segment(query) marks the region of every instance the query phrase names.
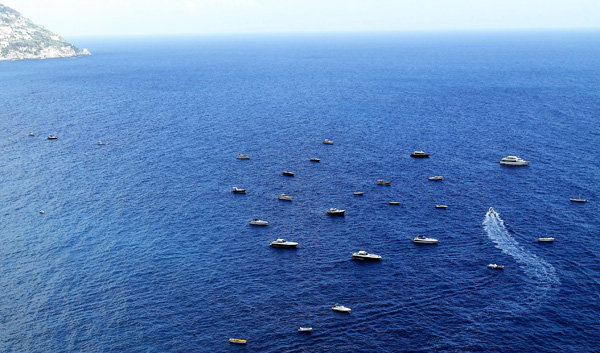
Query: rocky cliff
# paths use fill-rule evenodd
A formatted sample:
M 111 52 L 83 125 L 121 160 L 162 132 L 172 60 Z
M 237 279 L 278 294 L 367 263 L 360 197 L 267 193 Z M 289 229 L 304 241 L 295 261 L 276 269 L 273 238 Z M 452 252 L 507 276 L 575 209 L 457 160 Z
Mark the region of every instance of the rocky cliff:
M 87 49 L 80 50 L 57 35 L 23 17 L 20 13 L 10 8 L 0 4 L 0 61 L 5 60 L 40 59 L 73 57 L 85 55 L 91 55 Z

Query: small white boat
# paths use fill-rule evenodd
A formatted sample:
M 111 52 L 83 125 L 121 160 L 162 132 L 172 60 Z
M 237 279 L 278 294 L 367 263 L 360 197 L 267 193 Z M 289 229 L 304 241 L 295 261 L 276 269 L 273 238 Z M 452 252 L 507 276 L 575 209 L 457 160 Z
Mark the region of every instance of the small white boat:
M 387 185 L 387 186 L 391 185 L 391 181 L 385 181 L 381 179 L 377 180 L 376 184 L 379 185 Z
M 330 145 L 334 144 L 334 141 L 329 139 L 325 139 L 323 142 L 324 144 L 328 144 Z
M 435 205 L 435 208 L 441 209 L 445 209 L 449 206 L 445 205 Z
M 427 158 L 431 155 L 422 151 L 414 151 L 410 156 L 410 157 L 417 158 Z
M 496 215 L 497 217 L 498 213 L 494 211 L 493 207 L 490 207 L 487 213 L 485 214 L 488 215 L 492 216 Z
M 283 193 L 278 196 L 278 198 L 279 200 L 292 201 L 293 197 L 284 193 Z
M 334 208 L 330 208 L 327 212 L 328 215 L 337 216 L 344 216 L 346 210 Z
M 292 178 L 295 174 L 295 173 L 288 171 L 283 171 L 282 174 L 288 176 L 292 176 Z
M 32 132 L 31 132 L 27 135 L 30 136 L 34 136 L 36 135 Z
M 45 211 L 43 210 L 39 210 L 40 215 L 41 214 L 45 214 Z
M 96 144 L 99 145 L 105 145 L 105 143 L 101 141 L 100 141 Z
M 367 253 L 366 251 L 362 250 L 360 250 L 360 251 L 352 253 L 352 258 L 358 260 L 377 261 L 381 260 L 382 257 L 379 255 Z
M 438 240 L 433 238 L 428 238 L 424 236 L 420 235 L 418 235 L 412 240 L 414 243 L 425 244 L 437 244 L 438 242 Z
M 256 219 L 252 219 L 249 223 L 251 225 L 262 226 L 266 226 L 270 223 L 268 221 Z
M 320 159 L 318 158 L 310 158 L 310 161 L 313 162 L 320 162 Z
M 232 192 L 238 194 L 244 194 L 246 193 L 246 189 L 242 189 L 237 187 L 233 187 Z
M 311 333 L 313 329 L 311 328 L 313 327 L 299 327 L 298 332 L 309 333 Z
M 525 166 L 529 164 L 530 162 L 531 161 L 526 161 L 516 156 L 508 156 L 501 159 L 500 164 L 503 165 L 521 166 Z
M 353 192 L 353 195 L 362 196 L 364 193 L 365 192 Z
M 230 343 L 239 344 L 246 344 L 247 342 L 247 340 L 232 338 L 230 338 L 229 341 Z
M 433 177 L 428 177 L 428 180 L 436 181 L 440 181 L 443 180 L 443 176 L 431 176 Z
M 538 240 L 538 242 L 554 242 L 554 237 L 539 237 Z
M 502 270 L 504 269 L 504 266 L 502 265 L 493 264 L 489 264 L 487 267 L 491 269 Z
M 237 159 L 250 159 L 250 156 L 248 155 L 243 154 L 239 154 L 236 158 Z
M 51 135 L 46 138 L 49 140 L 57 140 L 58 138 L 57 136 Z
M 396 201 L 391 201 L 387 203 L 389 203 L 389 205 L 400 205 L 400 202 Z
M 582 198 L 570 198 L 571 203 L 572 202 L 576 202 L 583 203 L 587 202 L 587 200 Z
M 298 244 L 297 242 L 287 241 L 285 239 L 279 238 L 274 241 L 270 242 L 270 244 L 269 245 L 273 247 L 290 248 L 295 248 Z
M 336 303 L 332 308 L 332 310 L 340 312 L 349 313 L 351 312 L 351 308 L 346 307 L 342 305 Z

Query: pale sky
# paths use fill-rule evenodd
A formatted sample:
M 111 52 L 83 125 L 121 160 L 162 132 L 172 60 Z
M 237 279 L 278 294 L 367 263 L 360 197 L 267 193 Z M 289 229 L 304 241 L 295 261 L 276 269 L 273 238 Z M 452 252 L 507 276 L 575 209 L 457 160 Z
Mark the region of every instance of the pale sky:
M 2 4 L 10 7 L 37 23 L 62 36 L 91 36 L 162 35 L 216 33 L 346 32 L 445 30 L 547 29 L 579 29 L 600 28 L 600 0 L 0 0 Z

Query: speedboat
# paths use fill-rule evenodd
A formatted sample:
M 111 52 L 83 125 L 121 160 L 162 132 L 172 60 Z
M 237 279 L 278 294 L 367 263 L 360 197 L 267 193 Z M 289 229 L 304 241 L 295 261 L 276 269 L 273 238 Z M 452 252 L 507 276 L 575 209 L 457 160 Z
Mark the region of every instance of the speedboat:
M 396 201 L 390 201 L 389 204 L 392 205 L 400 205 L 400 202 Z
M 377 180 L 376 184 L 379 185 L 387 185 L 387 186 L 391 185 L 391 181 L 385 181 L 381 179 Z
M 232 338 L 230 338 L 229 341 L 230 343 L 241 344 L 246 344 L 247 342 L 247 340 Z
M 312 331 L 312 327 L 299 327 L 298 332 L 309 333 L 313 332 Z
M 251 225 L 262 226 L 266 226 L 270 223 L 268 221 L 256 219 L 252 219 L 249 223 Z
M 502 265 L 493 264 L 489 264 L 487 267 L 491 269 L 502 270 L 504 269 L 504 266 Z
M 427 158 L 431 155 L 422 151 L 414 151 L 410 156 L 410 157 L 417 158 Z
M 428 177 L 428 180 L 436 181 L 440 180 L 439 181 L 443 180 L 443 176 L 435 176 L 431 177 Z
M 27 135 L 30 136 L 34 136 L 36 135 L 32 132 L 31 132 Z
M 49 140 L 57 140 L 58 138 L 57 136 L 51 135 L 46 138 Z
M 497 215 L 499 214 L 492 208 L 494 207 L 490 207 L 487 213 L 485 214 L 488 215 L 492 215 L 490 216 Z
M 246 189 L 242 189 L 237 187 L 233 187 L 232 192 L 238 194 L 244 194 L 246 193 Z
M 380 261 L 382 257 L 379 255 L 367 253 L 366 251 L 362 250 L 360 250 L 360 251 L 352 253 L 352 258 L 357 260 Z
M 324 144 L 328 144 L 330 145 L 334 144 L 334 141 L 329 139 L 325 139 L 323 142 Z
M 503 165 L 523 166 L 529 165 L 530 161 L 526 161 L 516 156 L 508 156 L 501 159 L 500 164 Z
M 362 196 L 364 193 L 365 192 L 353 192 L 353 195 Z
M 412 240 L 414 243 L 425 244 L 437 244 L 438 242 L 438 240 L 433 238 L 428 238 L 424 236 L 420 235 L 418 235 Z
M 240 154 L 235 158 L 240 159 L 250 159 L 250 156 L 248 155 Z
M 327 212 L 328 215 L 337 216 L 344 216 L 346 210 L 334 208 L 330 208 Z
M 310 158 L 310 161 L 313 162 L 320 162 L 320 159 L 318 158 Z
M 282 174 L 288 176 L 292 176 L 292 178 L 295 174 L 295 173 L 288 171 L 283 171 Z
M 105 143 L 101 141 L 100 141 L 96 144 L 99 145 L 105 145 Z
M 540 237 L 539 239 L 538 237 L 538 242 L 554 242 L 554 237 Z
M 350 313 L 351 309 L 351 308 L 346 307 L 342 305 L 336 303 L 332 308 L 332 310 L 340 312 L 349 313 Z
M 280 200 L 291 201 L 293 197 L 288 195 L 284 193 L 283 193 L 278 196 L 279 201 Z
M 435 208 L 441 209 L 445 209 L 449 206 L 445 205 L 435 205 Z
M 274 241 L 270 242 L 270 246 L 274 247 L 291 248 L 295 248 L 298 244 L 297 242 L 287 241 L 285 239 L 279 238 Z
M 582 198 L 570 198 L 571 203 L 572 202 L 576 202 L 583 203 L 587 202 L 587 200 Z

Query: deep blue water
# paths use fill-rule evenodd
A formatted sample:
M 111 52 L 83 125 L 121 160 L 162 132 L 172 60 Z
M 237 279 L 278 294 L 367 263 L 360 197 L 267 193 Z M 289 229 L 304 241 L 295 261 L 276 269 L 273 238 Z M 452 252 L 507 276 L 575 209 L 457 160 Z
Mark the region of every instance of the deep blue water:
M 600 186 L 600 32 L 213 36 L 190 38 L 80 38 L 75 44 L 92 50 L 93 57 L 0 63 L 0 351 L 13 352 L 522 352 L 591 352 L 600 345 Z M 380 264 L 352 261 L 349 253 L 363 249 L 384 256 Z M 503 167 L 497 162 L 506 155 L 517 155 L 531 161 L 528 167 Z M 296 250 L 274 249 L 267 245 L 278 236 L 301 243 Z M 440 239 L 436 246 L 417 246 L 410 241 L 418 233 Z M 329 206 L 348 209 L 345 218 L 324 215 Z M 352 313 L 344 316 L 329 309 L 337 302 L 352 308 Z M 269 220 L 269 227 L 249 227 L 252 217 Z M 432 153 L 429 159 L 410 159 L 413 149 Z M 229 337 L 248 339 L 246 347 L 228 344 Z M 538 236 L 555 236 L 554 244 L 538 244 Z M 247 195 L 232 195 L 232 186 L 248 188 Z M 281 192 L 295 196 L 291 203 L 276 200 Z M 298 326 L 313 326 L 313 334 L 297 334 Z M 487 270 L 488 263 L 505 264 L 505 271 Z M 393 181 L 390 187 L 374 185 L 377 178 Z M 571 203 L 570 196 L 589 199 L 585 204 Z M 431 175 L 444 175 L 442 183 L 426 180 Z M 485 216 L 490 205 L 501 218 Z M 251 160 L 236 160 L 238 153 L 250 154 Z M 281 176 L 283 170 L 295 171 L 295 178 Z M 322 145 L 323 138 L 334 139 L 335 145 Z M 445 211 L 433 208 L 440 203 L 450 206 Z M 54 142 L 44 138 L 53 133 L 60 138 Z M 321 163 L 309 163 L 309 157 L 321 157 Z

